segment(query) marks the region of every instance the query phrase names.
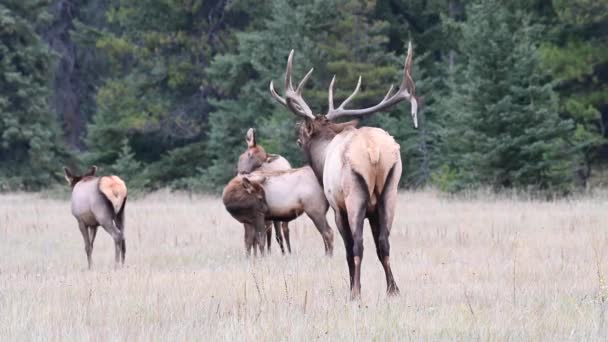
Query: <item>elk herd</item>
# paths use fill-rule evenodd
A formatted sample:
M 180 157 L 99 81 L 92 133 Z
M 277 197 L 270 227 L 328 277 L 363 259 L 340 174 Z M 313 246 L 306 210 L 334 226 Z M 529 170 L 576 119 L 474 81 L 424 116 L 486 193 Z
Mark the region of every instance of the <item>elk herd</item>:
M 391 271 L 389 235 L 395 214 L 398 186 L 402 171 L 400 147 L 386 131 L 372 127 L 357 127 L 358 118 L 386 109 L 404 100 L 410 101 L 413 126 L 417 128 L 417 105 L 414 82 L 411 76 L 412 58 L 412 47 L 410 42 L 406 55 L 401 82 L 396 92 L 391 85 L 384 99 L 371 107 L 356 109 L 345 108 L 358 92 L 361 85 L 361 76 L 354 90 L 336 109 L 333 98 L 335 75 L 330 83 L 328 93 L 328 111 L 324 114 L 314 114 L 302 96 L 304 88 L 313 71 L 309 71 L 294 89 L 292 79 L 293 49 L 288 57 L 284 81 L 284 92 L 281 96 L 270 81 L 270 93 L 273 98 L 302 120 L 299 126 L 297 142 L 307 163 L 305 167 L 293 168 L 283 156 L 268 153 L 257 142 L 256 131 L 251 127 L 246 134 L 247 149 L 239 156 L 236 176 L 223 188 L 222 201 L 229 214 L 244 226 L 244 242 L 246 254 L 263 255 L 271 248 L 273 226 L 281 253 L 291 252 L 289 222 L 304 214 L 312 221 L 322 237 L 325 255 L 333 255 L 334 241 L 333 231 L 327 220 L 327 211 L 331 206 L 335 220 L 335 224 L 344 244 L 350 279 L 351 298 L 359 298 L 361 289 L 361 265 L 363 254 L 363 235 L 364 219 L 368 220 L 375 243 L 377 256 L 385 272 L 388 295 L 399 294 L 399 289 Z M 124 263 L 126 248 L 124 236 L 127 189 L 124 182 L 117 176 L 97 177 L 95 165 L 83 175 L 75 175 L 68 168 L 64 168 L 65 177 L 72 189 L 71 208 L 83 236 L 89 268 L 92 262 L 91 254 L 98 226 L 102 226 L 114 239 L 116 263 Z M 341 122 L 341 118 L 355 118 L 351 121 Z

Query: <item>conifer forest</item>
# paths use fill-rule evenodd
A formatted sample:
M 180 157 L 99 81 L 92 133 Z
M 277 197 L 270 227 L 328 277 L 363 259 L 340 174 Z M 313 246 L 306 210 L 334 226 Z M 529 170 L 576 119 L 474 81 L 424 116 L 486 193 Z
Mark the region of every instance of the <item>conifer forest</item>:
M 327 108 L 327 90 L 333 75 L 337 76 L 335 97 L 339 102 L 350 94 L 361 75 L 363 87 L 350 105 L 357 107 L 371 106 L 381 100 L 390 85 L 398 83 L 407 45 L 411 40 L 414 53 L 413 75 L 419 106 L 419 128 L 414 130 L 407 103 L 363 119 L 360 125 L 382 127 L 399 142 L 404 166 L 400 186 L 412 189 L 430 186 L 450 193 L 472 188 L 517 189 L 565 194 L 605 183 L 608 157 L 608 0 L 264 0 L 2 0 L 0 7 L 0 191 L 38 191 L 63 182 L 62 165 L 82 170 L 96 164 L 103 172 L 120 174 L 132 189 L 148 191 L 164 188 L 206 192 L 218 192 L 235 173 L 235 163 L 245 146 L 245 131 L 254 126 L 260 142 L 269 152 L 281 154 L 297 167 L 305 162 L 296 142 L 296 118 L 273 100 L 267 87 L 272 79 L 281 89 L 288 52 L 295 50 L 294 76 L 299 80 L 311 66 L 315 68 L 304 94 L 314 113 L 324 113 Z

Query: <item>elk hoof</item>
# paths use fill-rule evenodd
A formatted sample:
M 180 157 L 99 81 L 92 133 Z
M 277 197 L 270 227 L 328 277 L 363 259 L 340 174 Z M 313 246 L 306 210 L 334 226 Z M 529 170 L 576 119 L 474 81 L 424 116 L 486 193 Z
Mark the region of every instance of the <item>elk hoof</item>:
M 390 296 L 398 296 L 400 293 L 400 291 L 396 284 L 391 284 L 387 289 L 387 294 Z

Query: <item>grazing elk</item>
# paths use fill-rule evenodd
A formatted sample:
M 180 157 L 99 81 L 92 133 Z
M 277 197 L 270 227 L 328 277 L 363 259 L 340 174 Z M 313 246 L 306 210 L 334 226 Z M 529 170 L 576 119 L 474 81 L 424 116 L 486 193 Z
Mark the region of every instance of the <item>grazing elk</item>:
M 333 233 L 327 221 L 326 216 L 329 205 L 326 199 L 314 173 L 310 167 L 304 167 L 285 171 L 263 172 L 257 172 L 247 175 L 238 175 L 230 181 L 223 191 L 223 202 L 228 212 L 236 219 L 245 225 L 245 246 L 248 256 L 250 253 L 250 249 L 256 245 L 260 248 L 261 253 L 264 253 L 264 244 L 265 220 L 288 222 L 305 213 L 311 219 L 323 238 L 326 255 L 331 256 L 333 252 Z
M 99 224 L 111 235 L 115 243 L 115 262 L 124 264 L 126 249 L 124 236 L 125 222 L 125 207 L 127 199 L 127 189 L 125 183 L 118 177 L 113 175 L 100 177 L 96 177 L 97 166 L 92 166 L 86 173 L 80 176 L 73 174 L 69 168 L 64 167 L 65 178 L 72 189 L 71 202 L 71 211 L 77 221 L 84 240 L 89 270 L 92 265 L 92 251 Z
M 369 220 L 376 247 L 377 255 L 384 268 L 387 284 L 387 292 L 391 295 L 400 293 L 390 268 L 389 256 L 390 252 L 389 237 L 395 211 L 398 186 L 402 170 L 400 147 L 388 133 L 381 129 L 368 127 L 356 128 L 357 120 L 337 124 L 334 120 L 344 117 L 361 117 L 387 108 L 403 100 L 411 101 L 411 112 L 415 127 L 417 127 L 417 106 L 414 83 L 411 77 L 412 49 L 410 42 L 404 65 L 402 80 L 398 91 L 392 95 L 392 85 L 384 98 L 376 105 L 361 109 L 349 109 L 345 108 L 359 90 L 361 83 L 361 76 L 354 91 L 339 107 L 335 108 L 333 98 L 335 75 L 329 85 L 328 100 L 329 108 L 327 113 L 315 116 L 302 97 L 302 91 L 313 70 L 309 71 L 294 90 L 291 77 L 292 71 L 293 49 L 288 58 L 285 77 L 285 93 L 283 97 L 276 92 L 270 81 L 270 93 L 276 100 L 298 116 L 304 118 L 304 122 L 300 125 L 298 142 L 305 156 L 324 189 L 325 195 L 335 213 L 336 223 L 344 241 L 350 277 L 351 298 L 359 298 L 361 289 L 360 276 L 363 251 L 363 226 L 365 217 Z
M 268 208 L 266 202 L 264 189 L 258 184 L 250 182 L 248 178 L 237 174 L 223 189 L 222 200 L 227 211 L 238 221 L 244 225 L 244 237 L 245 249 L 248 256 L 251 254 L 251 248 L 257 257 L 258 247 L 263 256 L 265 243 L 264 232 L 266 231 L 265 218 Z
M 268 154 L 261 145 L 257 144 L 256 134 L 255 129 L 249 128 L 246 135 L 247 150 L 240 155 L 237 168 L 238 174 L 248 174 L 255 171 L 267 172 L 270 171 L 282 171 L 291 169 L 290 163 L 282 156 L 274 154 Z M 271 247 L 272 225 L 274 225 L 276 236 L 276 240 L 280 247 L 283 254 L 285 253 L 283 241 L 284 236 L 288 252 L 291 253 L 289 229 L 287 222 L 273 221 L 266 221 L 266 226 L 268 250 L 270 252 Z M 281 236 L 281 228 L 283 233 Z

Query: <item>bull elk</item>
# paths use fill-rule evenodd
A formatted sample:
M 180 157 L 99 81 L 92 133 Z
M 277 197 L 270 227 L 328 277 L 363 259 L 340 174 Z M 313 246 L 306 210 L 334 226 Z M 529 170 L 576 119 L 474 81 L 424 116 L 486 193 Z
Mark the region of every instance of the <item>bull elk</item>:
M 253 247 L 255 254 L 257 245 L 263 254 L 265 242 L 263 237 L 265 230 L 265 221 L 269 220 L 285 222 L 289 222 L 304 213 L 311 219 L 323 238 L 326 255 L 330 256 L 333 252 L 333 233 L 327 221 L 326 216 L 329 205 L 311 167 L 300 168 L 283 171 L 265 172 L 257 172 L 247 175 L 238 175 L 230 181 L 224 189 L 222 198 L 227 211 L 236 219 L 245 225 L 245 246 L 248 256 Z
M 328 99 L 329 108 L 326 114 L 314 115 L 302 96 L 302 91 L 313 70 L 308 71 L 295 89 L 292 82 L 293 49 L 288 57 L 285 78 L 285 92 L 283 97 L 275 91 L 272 80 L 269 85 L 272 97 L 305 121 L 300 125 L 298 142 L 307 160 L 323 187 L 325 195 L 334 212 L 337 227 L 344 241 L 350 277 L 351 298 L 359 298 L 361 289 L 360 276 L 363 253 L 363 227 L 365 218 L 369 220 L 376 247 L 377 255 L 384 269 L 388 295 L 398 294 L 399 290 L 392 273 L 389 258 L 390 251 L 389 236 L 395 212 L 398 186 L 402 170 L 400 147 L 390 135 L 382 129 L 366 127 L 356 128 L 357 120 L 341 123 L 334 122 L 339 118 L 365 116 L 388 108 L 404 100 L 411 102 L 411 115 L 417 128 L 417 102 L 414 94 L 415 88 L 411 75 L 412 57 L 412 47 L 410 42 L 405 60 L 400 88 L 394 94 L 392 85 L 383 99 L 374 106 L 360 109 L 345 109 L 346 105 L 354 98 L 361 85 L 361 76 L 354 91 L 336 108 L 333 100 L 334 76 L 329 84 Z
M 238 174 L 249 174 L 255 171 L 265 172 L 274 171 L 282 171 L 291 169 L 290 163 L 282 156 L 274 154 L 268 154 L 262 146 L 257 143 L 255 128 L 249 128 L 246 135 L 247 150 L 240 155 L 237 167 Z M 267 221 L 266 226 L 268 250 L 270 252 L 271 247 L 272 229 L 271 225 L 274 225 L 276 235 L 276 239 L 283 255 L 285 252 L 283 241 L 284 236 L 288 252 L 291 253 L 289 229 L 287 222 L 273 221 Z
M 89 270 L 92 265 L 92 251 L 99 224 L 111 235 L 115 243 L 115 261 L 116 265 L 125 261 L 126 246 L 124 237 L 125 221 L 125 209 L 127 198 L 127 189 L 124 181 L 115 175 L 100 177 L 96 177 L 97 166 L 92 166 L 84 175 L 75 175 L 69 168 L 64 167 L 65 178 L 72 189 L 71 200 L 71 212 L 77 221 L 84 240 Z

